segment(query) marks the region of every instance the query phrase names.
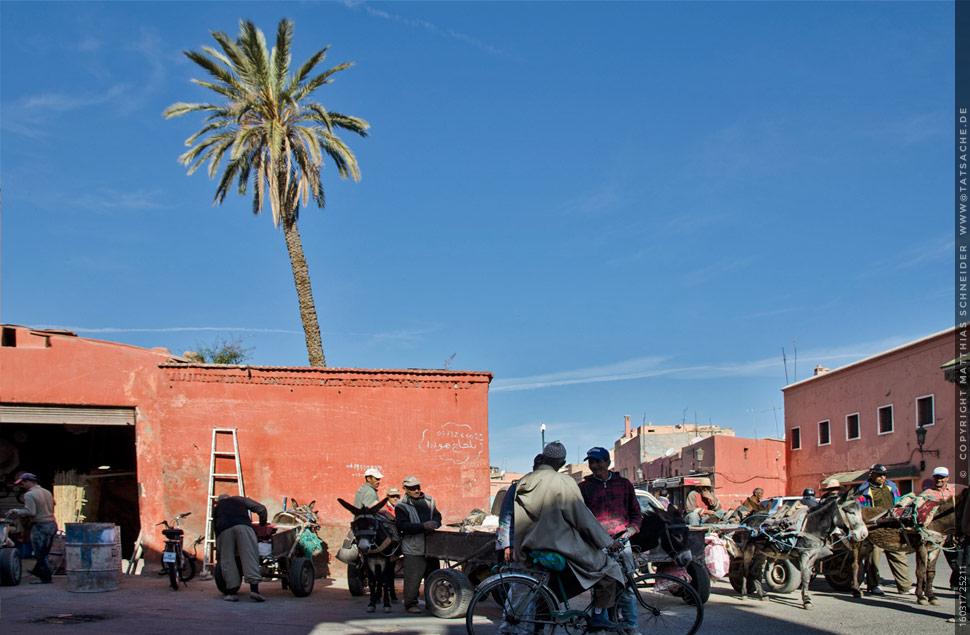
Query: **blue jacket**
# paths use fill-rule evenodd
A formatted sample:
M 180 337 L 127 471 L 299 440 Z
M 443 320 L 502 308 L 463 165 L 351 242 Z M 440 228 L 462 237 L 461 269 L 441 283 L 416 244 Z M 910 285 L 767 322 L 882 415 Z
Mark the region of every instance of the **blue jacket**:
M 513 514 L 514 494 L 517 484 L 517 480 L 508 487 L 500 509 L 499 520 L 499 529 L 497 533 L 496 550 L 499 551 L 513 546 Z
M 858 501 L 863 507 L 873 507 L 873 501 L 869 489 L 871 484 L 868 480 L 859 487 L 858 492 L 860 495 Z M 898 487 L 894 482 L 887 479 L 886 484 L 892 492 L 894 505 L 899 500 L 900 494 Z

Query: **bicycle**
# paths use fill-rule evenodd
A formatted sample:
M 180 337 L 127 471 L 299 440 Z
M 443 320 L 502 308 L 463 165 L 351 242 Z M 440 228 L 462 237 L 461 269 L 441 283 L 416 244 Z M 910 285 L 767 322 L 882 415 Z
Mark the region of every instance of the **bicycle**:
M 544 568 L 537 574 L 532 570 L 503 567 L 501 571 L 479 584 L 469 606 L 466 617 L 466 630 L 469 635 L 511 633 L 551 635 L 558 632 L 570 635 L 580 635 L 587 632 L 592 608 L 591 604 L 583 610 L 572 609 L 564 594 L 553 592 L 554 571 Z M 697 632 L 703 620 L 703 604 L 698 594 L 688 582 L 678 577 L 657 573 L 639 574 L 626 557 L 609 554 L 621 564 L 625 582 L 619 591 L 632 590 L 636 598 L 638 613 L 638 628 L 619 631 L 628 633 L 690 635 Z M 611 621 L 618 623 L 622 618 L 614 607 L 608 610 Z
M 196 572 L 195 557 L 187 553 L 183 548 L 184 531 L 180 528 L 180 520 L 192 514 L 187 512 L 174 518 L 171 525 L 166 519 L 155 526 L 164 526 L 162 532 L 166 539 L 165 544 L 165 549 L 162 555 L 162 570 L 159 575 L 167 574 L 172 589 L 178 590 L 180 582 L 187 585 L 187 581 L 193 578 Z

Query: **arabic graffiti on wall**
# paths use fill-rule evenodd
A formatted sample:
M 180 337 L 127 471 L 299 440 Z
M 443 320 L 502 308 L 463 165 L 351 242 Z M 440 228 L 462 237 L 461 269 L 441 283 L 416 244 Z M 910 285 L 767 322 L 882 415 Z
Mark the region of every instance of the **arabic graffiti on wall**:
M 422 433 L 418 448 L 423 453 L 436 455 L 438 459 L 460 465 L 476 460 L 481 456 L 485 446 L 484 434 L 473 431 L 470 425 L 447 422 L 437 428 L 426 428 Z

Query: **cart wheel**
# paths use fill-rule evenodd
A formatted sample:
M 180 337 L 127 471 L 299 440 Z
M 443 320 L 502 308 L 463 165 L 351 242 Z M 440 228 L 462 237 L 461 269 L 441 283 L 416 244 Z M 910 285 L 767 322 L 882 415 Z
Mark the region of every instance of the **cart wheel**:
M 459 618 L 465 616 L 469 605 L 474 594 L 474 589 L 471 583 L 465 575 L 458 570 L 445 568 L 433 571 L 425 578 L 424 587 L 426 604 L 431 610 L 434 615 L 440 618 Z
M 21 558 L 16 548 L 12 547 L 8 547 L 0 549 L 0 583 L 4 586 L 15 586 L 20 584 L 22 574 Z
M 357 597 L 364 595 L 365 584 L 364 575 L 365 577 L 365 572 L 363 568 L 353 564 L 348 564 L 348 572 L 347 576 L 348 584 L 348 590 L 352 596 Z
M 851 568 L 852 564 L 851 559 L 853 556 L 852 552 L 844 554 L 833 556 L 822 563 L 822 572 L 828 584 L 835 590 L 841 592 L 849 592 L 853 590 Z M 865 567 L 859 566 L 859 581 L 860 585 L 864 579 L 865 573 Z
M 311 593 L 314 586 L 315 578 L 313 566 L 310 559 L 301 557 L 290 559 L 289 564 L 287 578 L 289 583 L 290 589 L 295 596 L 300 597 L 306 597 Z
M 220 593 L 224 595 L 230 592 L 227 586 L 222 572 L 221 562 L 217 560 L 213 570 L 213 579 Z M 242 572 L 241 564 L 237 558 L 237 566 L 239 571 Z M 233 592 L 237 592 L 240 587 L 236 587 Z
M 698 594 L 702 603 L 706 603 L 710 597 L 711 587 L 711 582 L 707 568 L 703 565 L 695 561 L 691 561 L 685 568 L 691 579 L 690 584 Z
M 771 591 L 778 593 L 790 593 L 800 586 L 801 582 L 801 573 L 797 566 L 791 561 L 787 560 L 768 561 L 765 572 L 765 581 L 767 588 Z

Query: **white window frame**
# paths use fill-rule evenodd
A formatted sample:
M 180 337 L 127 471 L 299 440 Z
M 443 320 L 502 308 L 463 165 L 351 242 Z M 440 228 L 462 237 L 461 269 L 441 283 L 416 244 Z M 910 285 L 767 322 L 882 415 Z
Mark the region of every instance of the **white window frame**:
M 890 403 L 877 407 L 876 420 L 877 435 L 893 434 L 895 427 L 895 423 L 894 408 L 892 403 Z M 892 413 L 891 420 L 892 425 L 890 430 L 886 432 L 881 431 L 881 421 L 880 412 L 888 407 Z
M 817 444 L 819 447 L 824 446 L 831 445 L 832 440 L 831 427 L 831 420 L 820 420 L 817 425 Z M 825 444 L 821 442 L 821 434 L 820 436 L 821 426 L 823 423 L 827 425 L 828 436 L 828 440 Z
M 794 426 L 790 429 L 793 434 L 797 429 L 798 433 L 798 439 L 799 443 L 798 447 L 791 447 L 792 451 L 798 451 L 802 449 L 803 445 L 802 443 L 801 430 L 800 426 Z M 795 444 L 790 444 L 792 446 Z
M 919 407 L 918 405 L 920 400 L 928 398 L 931 400 L 931 422 L 925 425 L 924 427 L 930 427 L 935 425 L 935 394 L 927 394 L 915 398 L 914 403 L 915 427 L 919 428 Z
M 845 415 L 845 421 L 846 441 L 861 440 L 861 417 L 859 412 L 856 412 Z M 848 418 L 855 416 L 857 420 L 857 429 L 858 437 L 849 437 Z

